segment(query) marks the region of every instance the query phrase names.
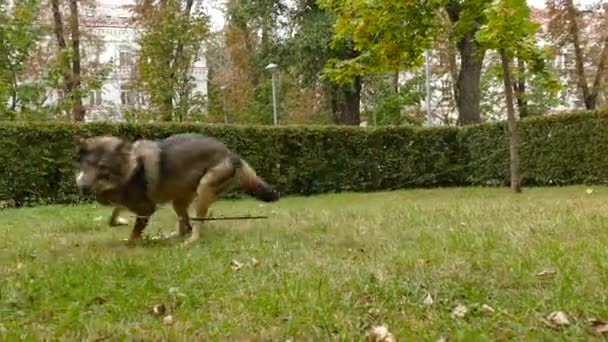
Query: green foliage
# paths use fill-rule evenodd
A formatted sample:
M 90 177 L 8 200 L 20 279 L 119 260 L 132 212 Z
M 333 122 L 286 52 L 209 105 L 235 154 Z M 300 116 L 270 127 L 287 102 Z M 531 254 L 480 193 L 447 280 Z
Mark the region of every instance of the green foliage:
M 363 93 L 363 101 L 366 105 L 365 115 L 369 125 L 422 125 L 422 120 L 419 109 L 420 103 L 424 100 L 423 83 L 423 76 L 418 76 L 411 79 L 399 86 L 399 92 L 397 93 L 395 88 L 394 79 L 388 80 L 387 77 L 379 76 L 370 76 L 365 79 L 365 87 Z
M 37 86 L 27 85 L 23 86 L 20 81 L 25 71 L 26 64 L 31 57 L 36 43 L 41 39 L 40 27 L 35 23 L 39 11 L 40 5 L 38 0 L 16 1 L 10 11 L 6 0 L 0 0 L 0 46 L 0 118 L 11 119 L 15 117 L 17 109 L 22 106 L 27 106 L 31 102 L 38 98 L 37 94 L 39 90 Z
M 91 123 L 82 125 L 67 123 L 5 123 L 0 126 L 0 166 L 0 202 L 21 205 L 40 203 L 66 203 L 91 200 L 76 190 L 72 165 L 76 150 L 72 140 L 75 135 L 91 135 L 112 134 L 130 139 L 145 138 L 161 138 L 179 132 L 203 132 L 221 139 L 248 160 L 260 175 L 276 186 L 282 194 L 311 194 L 342 191 L 368 191 L 414 187 L 473 185 L 504 185 L 508 183 L 508 154 L 506 128 L 504 123 L 481 124 L 464 128 L 450 127 L 421 128 L 409 127 L 384 127 L 373 129 L 330 126 L 286 126 L 280 127 L 248 126 L 205 126 L 198 124 L 129 124 Z M 556 116 L 536 117 L 521 121 L 520 126 L 522 169 L 523 182 L 527 185 L 574 184 L 581 183 L 608 183 L 608 160 L 604 157 L 608 145 L 608 113 L 591 112 Z
M 333 42 L 334 46 L 340 46 L 346 44 L 351 44 L 353 49 L 358 54 L 344 58 L 334 58 L 329 60 L 327 66 L 327 77 L 340 84 L 350 83 L 355 76 L 361 76 L 368 73 L 408 69 L 422 64 L 421 54 L 424 50 L 430 47 L 431 37 L 434 27 L 434 11 L 442 1 L 390 1 L 372 2 L 364 0 L 319 0 L 322 7 L 334 13 L 337 17 L 334 27 L 335 31 Z
M 154 4 L 148 1 L 137 1 L 133 10 L 134 14 L 134 21 L 143 28 L 143 32 L 138 41 L 140 47 L 137 63 L 137 72 L 133 83 L 134 89 L 143 92 L 149 99 L 149 107 L 166 121 L 181 121 L 189 118 L 194 111 L 199 112 L 204 106 L 204 101 L 193 94 L 193 80 L 190 76 L 192 69 L 193 63 L 199 59 L 202 53 L 202 44 L 208 35 L 208 21 L 206 16 L 194 5 L 192 0 L 186 2 L 171 0 Z M 137 114 L 137 110 L 131 114 Z

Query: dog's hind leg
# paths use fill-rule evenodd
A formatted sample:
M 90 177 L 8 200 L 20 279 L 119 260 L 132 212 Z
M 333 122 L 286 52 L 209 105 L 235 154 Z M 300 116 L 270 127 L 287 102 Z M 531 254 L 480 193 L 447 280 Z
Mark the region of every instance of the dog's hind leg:
M 201 180 L 197 189 L 197 196 L 195 200 L 196 217 L 201 219 L 206 217 L 210 205 L 215 202 L 235 177 L 235 169 L 231 162 L 227 159 L 209 170 Z M 185 244 L 190 244 L 200 239 L 200 232 L 203 222 L 195 222 L 192 227 L 192 234 Z
M 173 208 L 177 216 L 177 227 L 176 232 L 171 235 L 175 236 L 182 237 L 190 233 L 192 229 L 188 212 L 188 209 L 192 201 L 192 197 L 189 198 L 176 200 L 172 202 Z

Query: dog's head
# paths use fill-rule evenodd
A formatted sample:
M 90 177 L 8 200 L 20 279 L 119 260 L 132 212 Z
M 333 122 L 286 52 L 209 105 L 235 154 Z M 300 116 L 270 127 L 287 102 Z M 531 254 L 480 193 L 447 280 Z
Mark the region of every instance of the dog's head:
M 78 153 L 76 183 L 80 190 L 90 190 L 97 193 L 111 190 L 116 188 L 125 182 L 134 166 L 133 159 L 131 155 L 131 143 L 117 137 L 109 136 L 100 136 L 89 138 L 76 138 L 76 143 L 78 147 Z

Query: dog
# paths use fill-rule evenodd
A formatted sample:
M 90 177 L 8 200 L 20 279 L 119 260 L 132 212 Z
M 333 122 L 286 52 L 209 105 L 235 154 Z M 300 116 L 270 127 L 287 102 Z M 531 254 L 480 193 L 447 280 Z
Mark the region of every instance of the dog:
M 112 227 L 128 223 L 119 215 L 123 211 L 131 211 L 137 216 L 128 241 L 140 240 L 143 231 L 148 224 L 150 217 L 158 210 L 159 206 L 170 202 L 178 218 L 177 228 L 173 236 L 185 237 L 188 233 L 192 234 L 183 244 L 190 244 L 200 239 L 202 222 L 191 224 L 188 210 L 193 203 L 198 218 L 205 218 L 210 205 L 214 202 L 232 185 L 236 183 L 246 193 L 263 202 L 275 202 L 279 200 L 279 193 L 269 184 L 256 174 L 255 170 L 242 158 L 218 139 L 201 134 L 191 133 L 180 133 L 158 140 L 141 139 L 131 142 L 115 136 L 98 136 L 87 138 L 80 137 L 76 139 L 78 150 L 76 166 L 76 184 L 81 191 L 91 191 L 99 204 L 114 207 L 109 223 Z

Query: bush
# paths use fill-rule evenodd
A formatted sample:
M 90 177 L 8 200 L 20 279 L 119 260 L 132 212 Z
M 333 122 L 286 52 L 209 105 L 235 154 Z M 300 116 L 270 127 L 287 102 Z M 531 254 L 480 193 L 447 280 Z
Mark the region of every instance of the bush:
M 482 124 L 463 128 L 449 127 L 421 128 L 404 127 L 362 128 L 357 127 L 317 126 L 209 126 L 194 124 L 154 124 L 104 123 L 77 124 L 65 123 L 5 123 L 0 126 L 0 206 L 54 203 L 75 203 L 92 200 L 79 193 L 75 185 L 73 163 L 77 151 L 72 139 L 76 135 L 88 136 L 110 134 L 133 140 L 145 137 L 155 139 L 182 132 L 200 132 L 219 138 L 245 158 L 261 176 L 274 185 L 283 194 L 305 195 L 344 191 L 368 191 L 416 187 L 481 185 L 507 185 L 509 180 L 507 137 L 505 123 Z M 608 114 L 596 112 L 588 112 L 526 119 L 520 122 L 521 148 L 523 179 L 524 185 L 540 185 L 608 182 L 608 159 L 604 156 L 608 148 Z

